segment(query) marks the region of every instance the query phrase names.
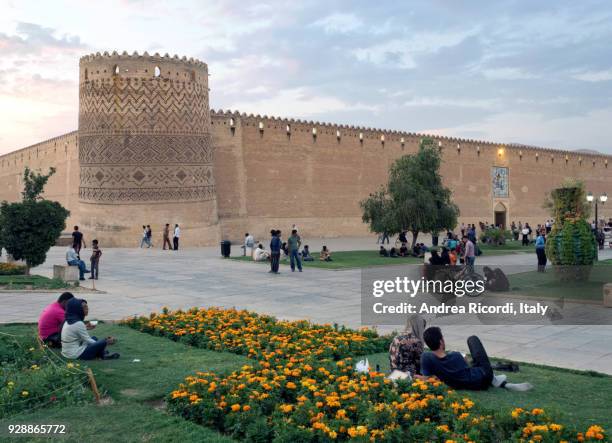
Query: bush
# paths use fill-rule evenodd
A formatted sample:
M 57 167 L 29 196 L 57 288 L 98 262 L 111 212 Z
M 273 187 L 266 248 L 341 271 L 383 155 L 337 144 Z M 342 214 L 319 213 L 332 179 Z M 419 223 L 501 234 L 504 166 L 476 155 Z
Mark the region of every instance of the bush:
M 480 240 L 484 243 L 489 244 L 496 246 L 500 246 L 505 244 L 507 239 L 508 240 L 512 239 L 512 232 L 507 230 L 502 229 L 495 227 L 491 228 L 487 228 L 480 236 Z
M 586 280 L 589 276 L 591 267 L 597 256 L 597 243 L 590 226 L 586 219 L 588 211 L 584 189 L 581 183 L 575 183 L 571 185 L 553 190 L 551 194 L 552 200 L 549 204 L 553 211 L 555 223 L 546 243 L 546 255 L 555 267 L 557 275 L 563 280 Z
M 26 271 L 26 267 L 22 265 L 20 265 L 13 263 L 0 263 L 0 275 L 25 275 Z
M 37 340 L 33 337 L 16 337 L 6 334 L 0 334 L 0 419 L 40 407 L 51 407 L 56 405 L 79 404 L 92 398 L 87 391 L 85 384 L 87 377 L 77 364 L 67 362 L 46 347 L 40 347 Z

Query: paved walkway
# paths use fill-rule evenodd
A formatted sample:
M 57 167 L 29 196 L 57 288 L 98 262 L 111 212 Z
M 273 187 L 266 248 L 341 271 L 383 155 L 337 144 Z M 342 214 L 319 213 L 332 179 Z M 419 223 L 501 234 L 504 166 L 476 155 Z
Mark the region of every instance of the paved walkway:
M 165 306 L 173 309 L 197 306 L 215 306 L 243 308 L 287 319 L 309 319 L 316 322 L 344 324 L 351 327 L 361 327 L 360 296 L 361 270 L 332 271 L 308 269 L 303 273 L 290 273 L 288 267 L 281 267 L 281 275 L 269 275 L 265 265 L 239 262 L 220 258 L 218 248 L 183 249 L 177 252 L 154 249 L 105 249 L 101 264 L 101 280 L 96 282 L 96 287 L 105 293 L 87 293 L 81 295 L 89 301 L 91 319 L 116 320 L 133 315 L 146 315 Z M 444 330 L 449 348 L 466 351 L 465 339 L 468 335 L 477 334 L 481 337 L 491 355 L 518 360 L 577 369 L 589 369 L 612 374 L 612 326 L 563 326 L 547 325 L 541 326 L 445 325 Z M 0 323 L 17 322 L 34 322 L 42 308 L 58 295 L 54 293 L 0 293 Z M 356 239 L 314 240 L 309 242 L 312 250 L 317 250 L 325 242 L 332 251 L 375 248 L 375 239 Z M 52 265 L 64 262 L 65 248 L 52 248 L 45 264 L 33 271 L 49 277 L 52 273 Z M 491 258 L 495 263 L 524 264 L 527 256 L 517 254 Z M 587 305 L 578 309 L 597 309 L 606 312 L 601 306 Z M 84 249 L 82 254 L 87 257 L 90 249 Z M 385 327 L 381 332 L 388 332 L 393 328 Z M 92 286 L 88 280 L 84 286 Z

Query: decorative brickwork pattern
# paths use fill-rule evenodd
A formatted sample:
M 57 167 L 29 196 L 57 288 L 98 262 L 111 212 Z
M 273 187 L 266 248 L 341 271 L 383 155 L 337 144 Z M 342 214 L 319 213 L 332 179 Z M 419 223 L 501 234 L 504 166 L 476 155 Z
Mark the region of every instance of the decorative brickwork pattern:
M 210 122 L 206 65 L 197 61 L 167 57 L 108 54 L 83 57 L 80 64 L 79 153 L 80 175 L 80 199 L 85 202 L 119 203 L 215 200 L 215 185 L 213 173 L 213 147 L 209 132 Z

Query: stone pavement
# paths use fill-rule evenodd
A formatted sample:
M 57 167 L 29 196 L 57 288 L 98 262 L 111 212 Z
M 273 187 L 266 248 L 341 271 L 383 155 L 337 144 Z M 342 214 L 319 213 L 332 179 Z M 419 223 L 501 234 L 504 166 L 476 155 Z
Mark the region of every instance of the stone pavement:
M 167 305 L 170 309 L 215 306 L 243 308 L 287 319 L 307 319 L 322 323 L 337 323 L 352 327 L 361 327 L 360 294 L 361 270 L 332 271 L 307 268 L 304 273 L 291 273 L 288 266 L 281 266 L 281 275 L 270 275 L 266 265 L 240 262 L 219 258 L 219 247 L 211 248 L 187 249 L 176 252 L 157 249 L 104 249 L 101 264 L 101 279 L 96 282 L 97 289 L 104 292 L 91 292 L 78 295 L 88 300 L 91 319 L 116 320 L 133 315 L 146 315 Z M 612 374 L 612 326 L 570 325 L 505 325 L 449 325 L 439 319 L 438 324 L 444 325 L 444 332 L 449 348 L 466 351 L 466 337 L 473 334 L 480 336 L 491 356 L 577 369 L 588 369 Z M 0 293 L 0 323 L 21 322 L 35 322 L 41 309 L 56 297 L 58 293 Z M 375 248 L 375 238 L 310 240 L 311 250 L 317 251 L 324 242 L 332 251 Z M 53 264 L 64 263 L 65 248 L 52 248 L 45 264 L 32 272 L 51 277 Z M 536 258 L 523 254 L 481 258 L 481 264 L 490 259 L 495 263 L 522 264 Z M 576 309 L 590 310 L 595 309 L 612 314 L 612 309 L 606 310 L 600 305 L 576 305 Z M 88 257 L 90 249 L 84 249 L 81 256 Z M 380 332 L 389 332 L 394 328 L 384 327 Z M 233 246 L 233 255 L 239 254 L 240 250 Z M 92 287 L 89 279 L 83 286 Z

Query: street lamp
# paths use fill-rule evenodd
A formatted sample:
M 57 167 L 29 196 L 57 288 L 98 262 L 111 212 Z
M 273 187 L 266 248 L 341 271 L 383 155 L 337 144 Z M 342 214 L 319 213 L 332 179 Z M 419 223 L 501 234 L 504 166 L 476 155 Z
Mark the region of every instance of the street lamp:
M 595 234 L 597 234 L 599 230 L 598 207 L 598 203 L 601 202 L 602 206 L 606 202 L 608 197 L 606 193 L 601 194 L 597 199 L 591 192 L 588 192 L 586 198 L 589 203 L 594 202 L 595 206 Z

